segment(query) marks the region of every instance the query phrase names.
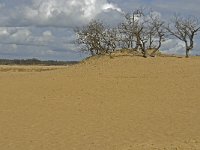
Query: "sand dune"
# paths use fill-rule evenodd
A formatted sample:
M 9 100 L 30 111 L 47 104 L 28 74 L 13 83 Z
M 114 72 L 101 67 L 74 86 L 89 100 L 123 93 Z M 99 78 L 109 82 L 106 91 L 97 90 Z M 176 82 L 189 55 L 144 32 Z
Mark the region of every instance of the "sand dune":
M 105 57 L 91 59 L 80 64 L 68 67 L 54 67 L 45 69 L 34 67 L 18 67 L 6 66 L 0 67 L 0 150 L 180 150 L 196 150 L 200 149 L 200 58 L 196 57 L 187 59 L 183 58 L 161 57 L 153 58 L 127 57 L 115 57 L 112 59 Z

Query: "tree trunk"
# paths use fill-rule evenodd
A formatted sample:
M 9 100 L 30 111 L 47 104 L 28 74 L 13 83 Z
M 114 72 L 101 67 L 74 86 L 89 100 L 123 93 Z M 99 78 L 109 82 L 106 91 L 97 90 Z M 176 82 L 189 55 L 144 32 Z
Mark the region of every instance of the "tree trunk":
M 186 58 L 189 58 L 189 49 L 187 47 L 186 52 Z
M 153 41 L 152 38 L 152 34 L 150 32 L 149 44 L 149 49 L 152 49 L 152 45 Z
M 146 58 L 147 58 L 147 50 L 145 48 L 144 51 L 143 57 Z
M 151 57 L 155 57 L 157 51 L 160 49 L 161 45 L 161 39 L 162 41 L 161 37 L 159 40 L 159 44 L 157 48 L 155 48 L 155 49 L 150 55 Z
M 150 55 L 151 57 L 155 57 L 156 53 L 158 50 L 159 49 L 155 49 Z
M 140 40 L 140 39 L 137 35 L 136 39 L 137 37 L 136 42 L 136 48 L 135 46 L 136 51 L 140 51 L 139 50 L 140 47 L 142 50 L 142 46 Z
M 145 42 L 143 42 L 142 46 L 141 50 L 142 48 L 143 53 L 143 57 L 146 58 L 147 58 L 147 51 L 145 46 Z

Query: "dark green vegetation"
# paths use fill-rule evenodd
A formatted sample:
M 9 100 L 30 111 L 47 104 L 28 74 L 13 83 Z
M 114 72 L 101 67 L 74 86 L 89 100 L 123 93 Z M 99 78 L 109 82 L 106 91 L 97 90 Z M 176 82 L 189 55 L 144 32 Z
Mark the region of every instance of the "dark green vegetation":
M 44 61 L 33 58 L 34 59 L 16 59 L 12 60 L 6 59 L 0 59 L 0 65 L 45 65 L 47 66 L 54 65 L 58 66 L 63 65 L 71 65 L 79 63 L 79 61 L 56 61 L 50 60 Z

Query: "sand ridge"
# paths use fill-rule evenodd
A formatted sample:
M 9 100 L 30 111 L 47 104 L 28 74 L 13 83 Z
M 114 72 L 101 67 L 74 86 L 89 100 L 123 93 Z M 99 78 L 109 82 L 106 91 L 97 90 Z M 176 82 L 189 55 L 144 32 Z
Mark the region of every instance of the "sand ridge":
M 11 65 L 8 72 L 4 72 L 0 70 L 0 143 L 0 149 L 5 150 L 61 150 L 65 149 L 74 150 L 130 150 L 163 149 L 168 150 L 181 149 L 185 150 L 196 149 L 200 149 L 200 88 L 200 58 L 196 57 L 187 59 L 181 58 L 165 57 L 150 58 L 132 57 L 127 56 L 125 57 L 115 57 L 111 59 L 108 57 L 103 57 L 88 60 L 80 64 L 68 67 L 49 68 L 45 71 L 33 71 L 22 66 L 20 71 L 16 71 Z

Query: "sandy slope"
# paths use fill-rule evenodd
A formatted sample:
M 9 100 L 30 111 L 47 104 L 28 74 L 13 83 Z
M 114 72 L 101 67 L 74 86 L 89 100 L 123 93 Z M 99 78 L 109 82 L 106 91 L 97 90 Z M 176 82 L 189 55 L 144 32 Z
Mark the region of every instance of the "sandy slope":
M 200 58 L 148 58 L 146 59 L 138 57 L 115 57 L 114 59 L 104 58 L 100 58 L 96 60 L 91 59 L 89 61 L 75 66 L 55 68 L 48 70 L 41 70 L 36 67 L 18 67 L 13 70 L 13 67 L 0 67 L 0 150 L 141 150 L 174 150 L 179 149 L 190 150 L 196 150 L 200 149 Z

